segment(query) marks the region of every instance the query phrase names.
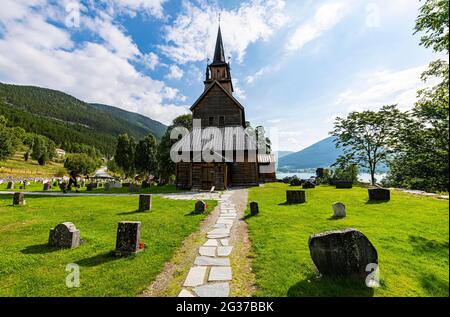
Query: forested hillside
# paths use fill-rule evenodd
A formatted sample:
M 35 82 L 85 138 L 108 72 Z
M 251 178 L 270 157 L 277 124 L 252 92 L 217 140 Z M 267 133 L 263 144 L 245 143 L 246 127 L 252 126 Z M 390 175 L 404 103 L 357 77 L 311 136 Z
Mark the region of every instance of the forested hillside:
M 94 146 L 106 155 L 113 155 L 117 136 L 125 132 L 136 138 L 141 138 L 150 133 L 160 140 L 166 128 L 163 124 L 136 114 L 131 113 L 111 107 L 92 105 L 79 100 L 69 95 L 58 91 L 36 87 L 11 85 L 0 83 L 0 114 L 6 117 L 9 126 L 20 126 L 28 132 L 32 132 L 43 135 L 53 140 L 57 145 L 69 151 L 80 144 L 84 144 Z M 134 122 L 133 118 L 139 119 Z

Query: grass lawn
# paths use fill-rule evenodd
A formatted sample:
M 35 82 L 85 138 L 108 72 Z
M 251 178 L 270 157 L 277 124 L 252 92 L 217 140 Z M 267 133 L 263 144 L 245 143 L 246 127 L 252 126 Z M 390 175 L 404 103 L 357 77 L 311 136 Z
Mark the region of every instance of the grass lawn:
M 207 216 L 189 214 L 194 208 L 194 201 L 167 200 L 160 197 L 153 197 L 153 211 L 143 213 L 135 212 L 138 205 L 138 197 L 26 197 L 26 206 L 11 206 L 12 195 L 0 195 L 0 296 L 136 296 L 150 284 L 186 237 L 199 228 L 199 222 Z M 111 254 L 115 247 L 117 223 L 126 220 L 142 222 L 141 240 L 147 244 L 145 250 L 137 255 L 127 258 L 117 258 Z M 61 250 L 47 247 L 49 228 L 66 221 L 73 222 L 80 231 L 81 237 L 85 241 L 79 248 Z M 68 263 L 77 263 L 80 267 L 80 288 L 67 288 L 64 282 L 68 273 L 65 270 Z M 208 201 L 208 213 L 216 206 L 216 201 Z
M 119 188 L 112 188 L 107 192 L 103 187 L 101 188 L 94 189 L 91 191 L 87 191 L 86 187 L 81 188 L 78 190 L 82 193 L 108 194 L 121 194 L 119 193 L 128 194 L 160 194 L 181 192 L 185 190 L 177 189 L 175 185 L 171 185 L 157 186 L 151 186 L 150 188 L 140 189 L 140 192 L 136 192 L 130 193 L 127 187 Z M 17 181 L 13 190 L 7 190 L 7 182 L 2 183 L 4 184 L 0 184 L 0 192 L 3 191 L 14 192 L 12 191 L 23 192 L 43 192 L 43 184 L 40 182 L 33 182 L 24 190 L 20 188 L 21 184 Z M 61 192 L 60 188 L 56 186 L 52 186 L 52 188 L 48 191 L 55 192 Z M 72 188 L 72 193 L 75 193 L 75 188 Z
M 255 296 L 449 296 L 449 202 L 432 198 L 414 196 L 403 193 L 391 191 L 391 201 L 380 203 L 368 203 L 367 189 L 358 187 L 351 189 L 337 189 L 327 186 L 321 186 L 306 190 L 307 203 L 299 205 L 282 205 L 286 200 L 285 190 L 293 188 L 283 184 L 272 184 L 250 189 L 249 200 L 259 202 L 260 215 L 247 218 L 252 245 L 253 269 L 256 275 L 258 290 Z M 365 234 L 377 249 L 381 279 L 381 286 L 375 290 L 357 285 L 350 281 L 318 278 L 308 249 L 308 239 L 311 234 L 350 227 L 358 229 Z M 332 219 L 332 203 L 341 201 L 347 206 L 347 217 L 339 220 Z
M 25 152 L 22 148 L 22 150 L 16 152 L 14 156 L 10 160 L 0 162 L 0 178 L 3 178 L 11 176 L 14 177 L 28 177 L 32 178 L 39 177 L 53 177 L 58 175 L 62 176 L 67 174 L 67 171 L 64 167 L 62 163 L 58 163 L 50 161 L 45 166 L 41 166 L 35 161 L 30 158 L 27 162 L 25 162 L 23 156 Z

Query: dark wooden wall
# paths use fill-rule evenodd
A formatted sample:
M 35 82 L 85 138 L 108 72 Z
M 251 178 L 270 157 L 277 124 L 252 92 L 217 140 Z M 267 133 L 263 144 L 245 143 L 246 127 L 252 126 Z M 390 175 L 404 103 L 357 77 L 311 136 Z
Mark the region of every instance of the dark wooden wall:
M 247 162 L 231 163 L 231 181 L 232 185 L 243 186 L 254 185 L 258 184 L 258 178 L 257 163 Z
M 210 126 L 209 121 L 209 117 L 214 117 L 214 123 L 212 126 L 219 126 L 219 117 L 224 115 L 224 126 L 231 126 L 244 125 L 243 118 L 243 110 L 239 108 L 227 94 L 219 87 L 215 85 L 200 102 L 193 111 L 193 119 L 202 119 L 202 127 L 206 127 Z

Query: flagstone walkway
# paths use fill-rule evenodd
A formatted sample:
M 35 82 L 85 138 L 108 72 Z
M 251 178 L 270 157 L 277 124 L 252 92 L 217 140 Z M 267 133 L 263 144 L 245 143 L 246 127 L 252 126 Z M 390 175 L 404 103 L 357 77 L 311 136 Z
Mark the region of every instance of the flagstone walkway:
M 230 283 L 233 277 L 229 256 L 233 251 L 233 247 L 230 243 L 233 228 L 237 220 L 237 212 L 236 207 L 232 202 L 231 196 L 233 195 L 233 191 L 225 191 L 218 202 L 219 215 L 214 225 L 206 234 L 207 240 L 198 250 L 198 254 L 184 282 L 183 287 L 178 297 L 228 297 L 230 292 Z

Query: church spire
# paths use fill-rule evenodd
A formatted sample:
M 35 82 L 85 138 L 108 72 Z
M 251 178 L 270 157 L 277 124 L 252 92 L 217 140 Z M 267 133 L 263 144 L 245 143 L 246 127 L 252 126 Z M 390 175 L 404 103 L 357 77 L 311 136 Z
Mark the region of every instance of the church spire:
M 220 24 L 219 27 L 218 32 L 215 49 L 213 63 L 211 64 L 225 64 L 226 62 L 223 44 L 222 38 Z

